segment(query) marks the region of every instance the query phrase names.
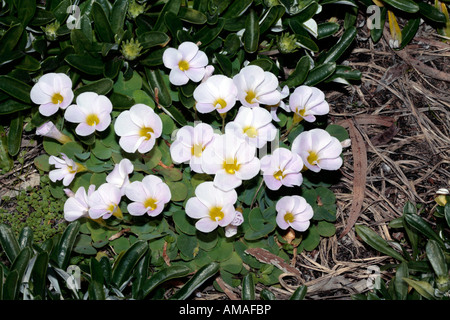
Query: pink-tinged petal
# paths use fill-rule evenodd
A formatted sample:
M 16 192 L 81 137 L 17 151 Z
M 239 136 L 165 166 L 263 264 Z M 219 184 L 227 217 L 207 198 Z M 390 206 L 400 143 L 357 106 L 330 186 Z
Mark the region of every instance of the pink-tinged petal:
M 337 170 L 342 166 L 343 162 L 342 158 L 340 157 L 336 157 L 338 158 L 330 159 L 320 159 L 319 162 L 319 166 L 321 169 L 328 170 Z
M 238 187 L 242 184 L 242 180 L 237 177 L 236 174 L 229 174 L 225 172 L 226 171 L 222 169 L 217 172 L 214 178 L 214 185 L 218 188 L 224 191 L 229 191 Z
M 178 48 L 178 50 L 181 54 L 182 55 L 182 59 L 188 61 L 186 62 L 190 62 L 196 55 L 199 51 L 199 50 L 198 46 L 195 43 L 187 41 L 182 43 L 181 43 Z
M 195 107 L 198 112 L 203 114 L 208 113 L 209 113 L 215 110 L 215 106 L 213 104 L 209 103 L 196 103 Z
M 156 197 L 161 204 L 165 204 L 169 202 L 171 199 L 172 195 L 170 189 L 167 184 L 166 184 L 162 182 L 158 185 L 158 189 L 156 191 Z
M 77 198 L 71 197 L 72 198 L 68 198 L 64 204 L 64 216 L 67 221 L 73 221 L 79 218 L 87 215 L 89 207 L 81 203 Z
M 160 177 L 153 175 L 147 175 L 142 179 L 142 183 L 144 187 L 147 191 L 151 190 L 156 189 L 159 184 L 163 183 L 163 181 Z M 148 196 L 152 196 L 155 194 L 153 193 L 147 193 Z
M 234 220 L 236 213 L 236 211 L 233 205 L 232 204 L 228 204 L 222 208 L 222 212 L 224 213 L 224 216 L 222 220 L 218 221 L 218 225 L 224 227 L 228 225 Z
M 284 196 L 279 200 L 277 201 L 276 208 L 277 212 L 285 213 L 288 212 L 292 212 L 294 209 L 295 204 L 295 200 L 290 196 Z
M 280 101 L 280 94 L 277 90 L 260 95 L 257 96 L 257 101 L 262 104 L 267 105 L 275 105 L 279 103 Z
M 189 61 L 190 68 L 202 68 L 204 69 L 208 63 L 208 58 L 204 52 L 199 50 L 195 56 Z
M 203 78 L 205 74 L 205 68 L 190 67 L 189 69 L 185 71 L 185 75 L 194 82 L 200 82 Z
M 226 192 L 221 190 L 218 191 L 218 197 L 216 198 L 217 202 L 218 205 L 222 207 L 230 206 L 234 206 L 237 200 L 237 192 L 233 189 L 231 190 Z
M 247 142 L 244 141 L 239 143 L 238 147 L 239 147 L 234 153 L 235 156 L 237 160 L 238 164 L 244 164 L 254 160 L 256 155 L 256 147 L 247 143 Z M 259 165 L 259 159 L 258 161 L 258 167 Z
M 196 102 L 198 103 L 213 104 L 216 99 L 216 94 L 215 90 L 216 90 L 215 86 L 211 85 L 210 82 L 213 78 L 215 76 L 213 76 L 205 82 L 197 86 L 193 93 L 193 96 Z
M 171 70 L 169 74 L 169 79 L 172 84 L 175 85 L 179 86 L 187 84 L 189 80 L 189 77 L 182 71 L 178 68 L 175 68 Z
M 307 230 L 308 229 L 310 225 L 310 221 L 295 221 L 291 223 L 289 223 L 291 227 L 295 230 L 299 232 L 303 232 Z
M 140 136 L 136 135 L 131 135 L 129 136 L 122 136 L 119 140 L 119 144 L 124 151 L 128 153 L 132 153 L 136 152 L 141 142 L 140 140 L 142 139 Z
M 91 126 L 85 123 L 81 123 L 76 127 L 75 132 L 80 136 L 87 136 L 95 132 L 95 126 Z
M 54 104 L 50 102 L 50 103 L 43 104 L 39 106 L 39 112 L 44 116 L 50 116 L 54 114 L 59 110 L 59 106 Z
M 289 224 L 285 221 L 284 217 L 285 213 L 281 213 L 279 212 L 276 217 L 276 222 L 279 228 L 286 230 L 289 226 Z
M 143 183 L 140 181 L 134 181 L 128 185 L 125 189 L 125 194 L 127 198 L 135 202 L 144 202 L 147 198 L 148 196 Z
M 74 94 L 71 88 L 66 88 L 61 91 L 61 95 L 63 96 L 63 100 L 60 104 L 59 107 L 64 110 L 65 109 L 72 103 L 74 96 Z
M 57 169 L 49 171 L 49 177 L 52 182 L 55 182 L 63 179 L 68 173 L 66 169 Z
M 193 133 L 194 143 L 194 144 L 198 144 L 205 145 L 212 140 L 214 136 L 214 132 L 212 127 L 208 124 L 204 123 L 200 123 L 195 126 Z
M 260 163 L 259 159 L 255 157 L 251 161 L 241 165 L 240 168 L 235 174 L 239 179 L 243 180 L 247 180 L 251 179 L 257 175 L 260 171 Z
M 129 110 L 120 113 L 118 117 L 117 117 L 114 125 L 114 129 L 117 135 L 122 136 L 127 136 L 132 134 L 133 133 L 138 133 L 140 128 L 131 120 L 131 114 Z
M 174 163 L 177 164 L 183 163 L 191 160 L 192 156 L 192 154 L 191 147 L 187 146 L 180 141 L 181 140 L 177 140 L 172 143 L 170 147 L 170 151 L 171 157 Z
M 158 215 L 162 212 L 164 208 L 164 204 L 159 204 L 161 205 L 157 205 L 156 209 L 147 211 L 147 214 L 152 217 L 154 217 Z
M 303 181 L 303 177 L 301 173 L 289 173 L 291 174 L 287 174 L 282 180 L 282 184 L 289 187 L 295 186 L 299 186 L 301 185 Z
M 265 183 L 267 187 L 271 190 L 277 190 L 281 188 L 282 184 L 280 180 L 276 179 L 273 175 L 274 174 L 265 174 L 263 177 Z
M 272 118 L 269 111 L 264 108 L 260 107 L 258 107 L 251 109 L 251 110 L 253 114 L 252 125 L 256 128 L 260 128 L 266 126 L 266 125 L 271 123 L 272 119 Z
M 146 140 L 148 139 L 143 140 L 142 142 L 139 146 L 137 150 L 138 152 L 143 154 L 148 152 L 151 151 L 154 146 L 156 141 L 155 138 L 151 137 L 153 138 Z
M 330 143 L 331 139 L 331 135 L 326 131 L 322 129 L 313 129 L 307 132 L 310 134 L 311 139 L 311 143 L 314 149 L 313 150 L 319 151 Z
M 99 96 L 97 93 L 93 92 L 84 92 L 79 95 L 78 95 L 76 99 L 76 103 L 80 108 L 81 109 L 85 111 L 85 112 L 88 111 L 88 114 L 93 112 L 94 110 L 94 106 L 95 102 Z
M 201 157 L 194 157 L 196 156 L 192 157 L 189 163 L 191 170 L 197 173 L 205 173 L 202 166 L 203 164 L 203 158 Z
M 127 208 L 130 215 L 135 216 L 140 216 L 144 215 L 147 211 L 147 209 L 143 204 L 142 202 L 133 202 L 129 204 L 128 204 Z
M 138 127 L 140 128 L 146 126 L 145 123 L 145 119 L 154 115 L 154 111 L 148 106 L 144 104 L 134 104 L 130 109 L 130 118 L 133 123 Z
M 105 208 L 101 207 L 95 208 L 91 207 L 88 212 L 90 217 L 93 219 L 98 219 L 101 217 L 105 217 L 108 212 Z
M 218 203 L 217 197 L 218 191 L 213 182 L 209 181 L 201 183 L 197 186 L 195 190 L 195 194 L 199 201 L 200 201 L 208 208 L 215 207 Z
M 277 90 L 278 86 L 279 83 L 277 78 L 273 73 L 269 72 L 265 71 L 267 72 L 264 72 L 264 79 L 262 83 L 256 88 L 257 92 L 262 92 L 260 93 L 265 94 L 273 92 L 277 92 L 279 98 L 278 101 L 281 100 L 281 93 Z
M 255 65 L 249 65 L 240 70 L 242 71 L 240 71 L 239 75 L 243 77 L 243 81 L 246 85 L 245 87 L 241 87 L 240 88 L 238 84 L 236 84 L 237 87 L 242 89 L 243 88 L 250 89 L 256 92 L 256 88 L 261 85 L 265 78 L 265 74 L 264 70 L 260 67 Z
M 63 179 L 62 182 L 64 186 L 69 186 L 74 179 L 75 178 L 75 174 L 66 174 Z
M 322 149 L 318 152 L 319 159 L 322 158 L 334 158 L 339 157 L 342 152 L 342 146 L 340 142 L 337 138 L 333 137 L 330 137 L 330 142 Z
M 50 103 L 51 101 L 51 95 L 47 93 L 46 93 L 40 88 L 39 84 L 35 84 L 32 88 L 30 92 L 30 97 L 33 102 L 33 103 L 41 105 L 42 104 Z
M 169 48 L 164 51 L 163 56 L 163 63 L 165 67 L 171 69 L 178 68 L 178 64 L 182 59 L 182 54 L 177 50 L 173 48 Z
M 197 221 L 195 225 L 196 229 L 200 231 L 206 233 L 210 232 L 214 230 L 218 227 L 218 222 L 212 220 L 208 217 L 209 218 L 203 218 Z
M 271 123 L 268 124 L 258 129 L 258 134 L 256 143 L 256 147 L 260 148 L 265 145 L 268 141 L 272 141 L 277 137 L 278 133 L 278 131 L 275 126 Z
M 212 175 L 217 173 L 218 171 L 222 169 L 222 161 L 216 157 L 215 156 L 213 152 L 212 156 L 208 151 L 210 151 L 208 147 L 207 147 L 203 153 L 201 167 L 203 172 L 207 173 Z
M 75 123 L 81 123 L 85 121 L 86 115 L 78 106 L 79 105 L 71 105 L 65 110 L 64 117 L 65 119 L 70 122 Z
M 198 198 L 194 197 L 189 199 L 188 200 L 185 207 L 186 214 L 190 217 L 194 219 L 199 219 L 207 217 L 208 217 L 209 220 L 209 210 L 207 206 L 201 202 Z

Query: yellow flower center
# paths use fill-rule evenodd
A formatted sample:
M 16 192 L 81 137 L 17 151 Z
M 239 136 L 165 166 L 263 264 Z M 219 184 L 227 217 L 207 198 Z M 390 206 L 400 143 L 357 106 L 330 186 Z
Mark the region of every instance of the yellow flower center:
M 155 133 L 154 132 L 154 130 L 152 128 L 148 127 L 142 127 L 139 132 L 139 134 L 141 137 L 145 137 L 147 141 L 148 140 L 151 138 L 151 134 Z
M 152 211 L 156 209 L 157 207 L 156 202 L 158 201 L 155 199 L 150 197 L 145 200 L 143 204 L 146 208 L 150 208 Z
M 211 220 L 215 221 L 219 221 L 223 219 L 224 218 L 224 214 L 221 207 L 212 207 L 209 211 L 209 215 Z
M 293 223 L 295 219 L 294 220 L 294 215 L 292 213 L 288 212 L 284 215 L 284 220 L 288 223 Z
M 274 178 L 278 180 L 280 180 L 284 178 L 285 176 L 281 170 L 279 170 L 273 174 Z
M 219 109 L 224 109 L 227 105 L 226 101 L 224 99 L 220 98 L 219 98 L 215 100 L 214 105 L 216 107 Z M 216 106 L 219 105 L 218 107 Z
M 256 97 L 256 93 L 254 91 L 250 90 L 246 92 L 248 93 L 247 94 L 245 98 L 245 99 L 249 104 L 253 103 L 253 101 Z
M 75 169 L 73 166 L 68 166 L 68 170 L 70 174 L 74 174 L 77 173 L 77 169 L 75 165 Z
M 124 218 L 121 210 L 118 206 L 117 204 L 110 204 L 107 208 L 108 211 L 112 213 L 112 215 L 120 219 Z
M 251 126 L 248 126 L 243 129 L 243 130 L 246 135 L 250 138 L 254 138 L 257 137 L 258 132 L 256 128 Z
M 310 165 L 315 165 L 317 162 L 318 158 L 319 158 L 317 153 L 313 151 L 310 151 L 308 156 L 307 159 L 308 163 L 312 164 Z
M 225 160 L 223 164 L 223 167 L 228 174 L 233 174 L 240 169 L 240 164 L 237 164 L 237 160 L 235 157 L 233 160 L 229 159 Z
M 93 126 L 99 123 L 100 121 L 97 115 L 95 114 L 88 114 L 86 118 L 86 122 L 89 126 Z
M 206 147 L 201 144 L 194 144 L 191 149 L 191 154 L 196 157 L 200 157 L 205 148 Z
M 56 93 L 52 96 L 51 101 L 54 104 L 58 104 L 62 103 L 64 99 L 62 95 L 60 93 Z
M 181 60 L 178 64 L 178 66 L 181 71 L 185 71 L 189 69 L 190 67 L 188 62 L 184 60 Z

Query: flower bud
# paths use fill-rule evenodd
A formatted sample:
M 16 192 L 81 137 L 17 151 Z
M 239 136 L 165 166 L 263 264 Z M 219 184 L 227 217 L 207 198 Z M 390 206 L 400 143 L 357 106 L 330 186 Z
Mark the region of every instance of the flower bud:
M 38 135 L 47 137 L 52 138 L 63 144 L 67 143 L 72 141 L 72 139 L 68 136 L 64 134 L 56 128 L 56 126 L 50 121 L 48 121 L 36 129 L 36 134 Z
M 47 40 L 52 41 L 56 40 L 57 38 L 57 30 L 59 29 L 60 25 L 61 24 L 57 21 L 53 21 L 55 22 L 51 23 L 44 27 L 41 27 L 41 28 L 44 32 L 47 39 Z
M 140 45 L 139 41 L 132 38 L 131 40 L 128 40 L 122 43 L 122 47 L 121 51 L 126 60 L 133 60 L 140 56 L 140 53 L 143 47 Z

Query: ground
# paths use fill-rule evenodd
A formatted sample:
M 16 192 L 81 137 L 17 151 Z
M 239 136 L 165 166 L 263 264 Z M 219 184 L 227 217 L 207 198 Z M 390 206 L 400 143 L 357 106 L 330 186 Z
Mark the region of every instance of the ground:
M 338 200 L 337 231 L 335 236 L 323 239 L 318 249 L 312 252 L 302 252 L 295 256 L 290 264 L 302 273 L 301 280 L 287 273 L 281 280 L 281 286 L 269 288 L 278 299 L 286 299 L 299 284 L 308 285 L 307 299 L 350 299 L 351 294 L 369 291 L 367 280 L 377 267 L 394 261 L 365 245 L 357 236 L 353 228 L 345 228 L 355 223 L 368 225 L 386 240 L 402 240 L 403 233 L 387 227 L 390 221 L 401 216 L 404 204 L 409 201 L 423 206 L 426 220 L 433 223 L 434 196 L 439 188 L 448 188 L 450 180 L 450 95 L 448 74 L 449 70 L 450 45 L 441 41 L 435 30 L 423 24 L 415 38 L 401 53 L 393 51 L 384 37 L 375 45 L 370 39 L 366 27 L 359 28 L 355 46 L 345 63 L 362 72 L 362 80 L 349 86 L 329 85 L 323 88 L 331 107 L 330 122 L 344 125 L 357 138 L 344 152 L 344 165 L 341 169 L 343 179 L 333 188 Z M 14 171 L 0 177 L 0 195 L 30 184 L 39 176 L 32 160 L 43 151 L 32 140 L 34 135 L 28 134 L 22 147 L 24 166 L 16 162 Z M 210 286 L 202 289 L 195 299 L 226 299 L 239 296 L 239 291 L 228 288 L 224 293 L 219 293 Z M 381 272 L 382 278 L 388 281 L 392 276 L 392 269 Z M 264 288 L 258 284 L 257 294 Z

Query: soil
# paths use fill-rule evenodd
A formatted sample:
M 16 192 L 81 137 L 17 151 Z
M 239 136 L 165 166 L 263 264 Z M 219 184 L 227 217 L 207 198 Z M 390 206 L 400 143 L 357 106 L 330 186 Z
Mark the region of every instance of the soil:
M 367 281 L 377 268 L 396 261 L 370 248 L 358 238 L 353 227 L 343 234 L 353 215 L 357 215 L 356 223 L 369 226 L 386 240 L 402 240 L 403 232 L 387 227 L 390 221 L 401 216 L 403 207 L 407 201 L 421 205 L 426 219 L 432 223 L 436 191 L 441 188 L 449 188 L 450 176 L 450 82 L 423 71 L 423 65 L 449 75 L 450 45 L 442 41 L 434 29 L 423 23 L 415 38 L 400 54 L 389 47 L 388 41 L 384 37 L 377 43 L 372 43 L 366 27 L 359 28 L 356 43 L 344 63 L 362 72 L 362 80 L 349 86 L 333 85 L 322 86 L 332 110 L 329 117 L 331 123 L 342 123 L 349 120 L 360 137 L 366 152 L 365 186 L 357 185 L 357 166 L 361 165 L 361 157 L 357 158 L 353 146 L 344 149 L 344 165 L 341 169 L 342 179 L 334 188 L 338 201 L 336 235 L 322 240 L 318 249 L 311 252 L 302 252 L 293 257 L 291 264 L 301 272 L 302 280 L 287 274 L 281 280 L 281 286 L 268 288 L 279 299 L 286 299 L 299 284 L 308 285 L 307 299 L 351 299 L 351 294 L 368 292 L 369 288 Z M 37 172 L 32 160 L 43 151 L 24 138 L 25 167 L 17 163 L 12 173 L 0 176 L 0 194 L 16 188 L 31 175 Z M 202 289 L 195 299 L 228 299 L 239 295 L 239 291 L 230 288 L 221 294 L 210 286 Z M 360 211 L 352 212 L 357 188 L 364 191 Z M 380 271 L 382 279 L 388 281 L 392 276 L 392 269 Z M 264 288 L 258 284 L 257 294 Z

